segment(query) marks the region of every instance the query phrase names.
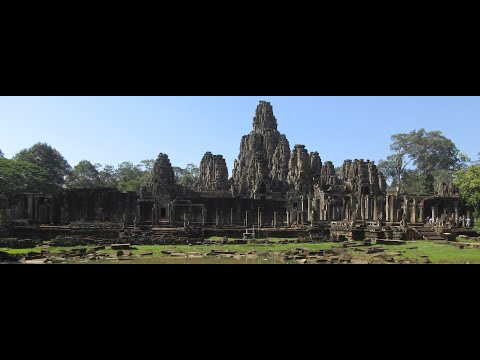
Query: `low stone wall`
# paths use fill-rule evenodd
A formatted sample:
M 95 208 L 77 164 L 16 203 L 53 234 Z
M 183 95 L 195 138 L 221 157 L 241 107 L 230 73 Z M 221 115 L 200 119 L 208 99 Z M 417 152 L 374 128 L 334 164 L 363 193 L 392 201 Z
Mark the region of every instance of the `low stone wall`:
M 36 246 L 41 244 L 43 242 L 40 240 L 25 239 L 9 238 L 3 238 L 5 239 L 0 239 L 0 248 L 7 248 L 18 249 L 33 248 Z

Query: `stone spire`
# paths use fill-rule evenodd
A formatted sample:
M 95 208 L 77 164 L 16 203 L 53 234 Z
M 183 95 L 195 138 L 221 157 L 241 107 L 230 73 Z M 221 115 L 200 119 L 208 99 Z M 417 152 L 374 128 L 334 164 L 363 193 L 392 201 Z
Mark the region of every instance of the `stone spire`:
M 277 131 L 277 121 L 273 113 L 273 109 L 270 103 L 265 101 L 260 101 L 260 102 L 256 109 L 255 116 L 253 120 L 253 131 L 261 133 L 264 133 L 268 131 Z
M 289 162 L 288 182 L 295 190 L 304 195 L 308 194 L 312 192 L 312 181 L 313 179 L 311 171 L 311 162 L 309 154 L 304 145 L 295 145 L 294 149 L 291 154 Z
M 228 190 L 228 171 L 227 166 L 225 160 L 222 155 L 214 155 L 210 152 L 206 152 L 201 161 L 200 166 L 200 187 L 202 191 L 211 190 Z
M 340 173 L 338 174 L 340 178 L 342 178 L 348 190 L 358 195 L 364 195 L 369 194 L 376 195 L 386 190 L 386 183 L 385 178 L 381 172 L 379 172 L 377 167 L 373 161 L 367 160 L 366 162 L 362 159 L 357 159 L 353 160 L 345 160 L 342 166 Z
M 253 121 L 253 129 L 249 134 L 242 137 L 238 159 L 234 161 L 233 180 L 235 194 L 247 197 L 267 196 L 272 192 L 276 192 L 282 189 L 282 184 L 286 183 L 288 171 L 288 160 L 290 156 L 289 144 L 287 138 L 277 130 L 277 121 L 273 114 L 273 110 L 271 104 L 261 100 L 256 109 Z
M 314 151 L 315 152 L 310 153 L 310 161 L 311 171 L 313 179 L 313 183 L 316 184 L 320 184 L 321 177 L 322 163 L 321 159 L 318 152 Z
M 154 165 L 153 170 L 153 175 L 151 181 L 149 185 L 151 192 L 152 196 L 171 196 L 175 193 L 176 185 L 174 172 L 167 154 L 160 153 Z
M 270 174 L 273 181 L 286 181 L 288 174 L 288 164 L 290 156 L 290 148 L 289 143 L 285 135 L 281 134 L 279 142 L 275 150 L 272 160 L 272 168 Z

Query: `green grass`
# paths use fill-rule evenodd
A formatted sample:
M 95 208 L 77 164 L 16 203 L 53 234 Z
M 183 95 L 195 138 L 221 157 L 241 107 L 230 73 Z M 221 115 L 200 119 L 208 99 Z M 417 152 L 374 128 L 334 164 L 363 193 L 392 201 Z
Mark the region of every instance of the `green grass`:
M 460 249 L 448 244 L 440 244 L 427 241 L 409 241 L 404 245 L 377 245 L 389 251 L 402 251 L 402 257 L 416 259 L 420 258 L 422 255 L 426 255 L 432 263 L 443 264 L 463 264 L 467 263 L 474 264 L 480 264 L 480 249 L 472 249 L 468 248 L 464 249 Z M 413 247 L 417 249 L 409 249 Z
M 473 239 L 467 239 L 459 236 L 457 237 L 456 237 L 455 241 L 465 243 L 478 243 Z
M 215 249 L 220 250 L 225 250 L 236 251 L 240 253 L 245 253 L 251 251 L 283 252 L 300 248 L 308 250 L 320 250 L 329 249 L 333 247 L 341 247 L 343 243 L 326 242 L 324 243 L 305 243 L 299 244 L 295 243 L 283 244 L 232 244 L 222 245 L 218 244 L 206 245 L 194 245 L 190 246 L 186 245 L 133 245 L 137 249 L 131 252 L 135 255 L 143 252 L 149 251 L 153 252 L 153 258 L 167 256 L 161 253 L 162 250 L 171 250 L 181 252 L 194 252 L 207 253 Z M 445 264 L 480 264 L 480 249 L 460 249 L 448 244 L 441 244 L 425 241 L 409 241 L 404 245 L 375 245 L 383 248 L 387 251 L 398 251 L 402 252 L 401 257 L 406 258 L 417 259 L 424 255 L 428 256 L 432 263 Z M 50 247 L 48 250 L 52 253 L 58 253 L 63 250 L 68 251 L 78 248 L 92 248 L 95 246 L 79 246 L 75 247 Z M 15 254 L 31 252 L 40 252 L 42 248 L 34 248 L 30 249 L 10 249 L 6 250 L 9 254 Z M 348 249 L 349 254 L 356 257 L 367 258 L 371 256 L 361 252 L 354 251 L 352 247 Z M 100 250 L 99 253 L 116 253 L 108 247 L 104 250 Z M 1 252 L 6 249 L 0 249 Z
M 17 249 L 10 249 L 0 248 L 0 251 L 6 252 L 10 254 L 24 254 L 28 252 L 36 252 L 40 253 L 41 249 L 42 248 L 37 247 L 35 248 Z

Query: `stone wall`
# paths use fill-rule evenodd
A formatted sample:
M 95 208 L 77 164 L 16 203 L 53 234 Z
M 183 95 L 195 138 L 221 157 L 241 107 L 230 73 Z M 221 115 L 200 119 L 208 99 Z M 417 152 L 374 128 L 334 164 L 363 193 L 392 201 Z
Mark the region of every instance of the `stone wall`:
M 122 193 L 116 189 L 112 188 L 104 188 L 100 189 L 66 189 L 63 195 L 63 203 L 61 219 L 62 224 L 67 224 L 73 222 L 123 222 L 124 216 L 127 221 L 134 219 L 137 214 L 137 194 L 134 192 Z

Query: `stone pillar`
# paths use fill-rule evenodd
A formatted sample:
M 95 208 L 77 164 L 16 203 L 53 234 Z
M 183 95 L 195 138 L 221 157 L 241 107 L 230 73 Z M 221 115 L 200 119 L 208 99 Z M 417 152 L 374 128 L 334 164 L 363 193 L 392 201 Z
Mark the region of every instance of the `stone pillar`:
M 276 228 L 277 226 L 277 213 L 278 212 L 274 211 L 273 216 L 273 227 Z
M 53 203 L 52 199 L 50 199 L 49 206 L 49 212 L 50 224 L 53 224 L 54 223 L 53 214 Z
M 420 202 L 419 205 L 419 217 L 422 223 L 425 221 L 424 212 L 424 206 L 423 202 Z
M 263 220 L 262 222 L 263 212 L 260 212 L 259 217 L 259 228 L 263 226 Z
M 362 194 L 360 201 L 361 217 L 362 221 L 366 220 L 365 219 L 365 210 L 364 201 L 364 197 Z
M 219 217 L 218 208 L 216 208 L 215 215 L 215 223 L 218 228 L 219 225 Z
M 248 229 L 249 225 L 248 210 L 246 210 L 245 215 L 245 227 L 247 227 Z
M 432 217 L 435 224 L 438 216 L 438 205 L 436 204 L 432 206 Z
M 260 211 L 260 207 L 257 207 L 257 226 L 259 227 L 261 226 Z
M 234 221 L 233 214 L 233 208 L 231 208 L 230 215 L 230 225 L 233 225 Z
M 412 210 L 410 222 L 415 223 L 417 222 L 416 213 L 417 215 L 417 209 L 416 200 L 417 199 L 413 198 Z
M 324 212 L 325 208 L 323 194 L 321 194 L 321 197 L 319 201 L 319 214 L 320 220 L 325 220 L 325 216 Z
M 386 208 L 385 213 L 386 213 L 385 219 L 388 223 L 390 220 L 389 203 L 389 197 L 388 192 L 386 195 L 385 210 Z
M 377 199 L 375 196 L 373 199 L 373 220 L 378 220 L 377 211 Z
M 366 220 L 370 220 L 372 218 L 371 213 L 371 206 L 370 197 L 368 194 L 365 198 L 365 202 L 366 216 L 365 215 Z
M 307 205 L 308 217 L 308 221 L 311 222 L 313 221 L 312 215 L 312 211 L 311 200 L 310 196 L 307 196 Z
M 31 221 L 33 221 L 33 208 L 34 210 L 33 203 L 33 199 L 30 195 L 28 198 L 28 219 Z
M 459 214 L 458 213 L 458 204 L 456 201 L 454 205 L 455 221 L 458 221 Z
M 206 210 L 204 206 L 202 206 L 202 227 L 206 226 L 205 225 L 206 219 Z
M 39 204 L 39 200 L 36 196 L 34 199 L 34 210 L 35 208 L 34 215 L 34 220 L 36 223 L 40 222 Z
M 405 196 L 404 195 L 404 200 L 403 209 L 405 217 L 405 221 L 408 222 L 409 216 L 408 202 L 408 198 Z M 400 220 L 402 220 L 401 218 Z
M 290 226 L 290 210 L 288 210 L 286 211 L 287 221 L 287 226 Z
M 392 196 L 394 195 L 390 196 L 390 221 L 392 222 L 396 221 L 396 196 Z
M 171 207 L 169 204 L 170 210 L 170 222 L 171 226 L 175 226 L 175 210 L 173 204 Z
M 139 222 L 143 220 L 142 218 L 141 220 L 140 213 L 140 204 L 138 203 L 136 207 L 136 214 L 137 218 L 139 221 Z M 86 214 L 85 215 L 86 217 Z
M 315 213 L 318 214 L 317 219 L 314 220 L 322 220 L 320 219 L 321 209 L 320 204 L 320 200 L 316 200 L 315 205 Z

